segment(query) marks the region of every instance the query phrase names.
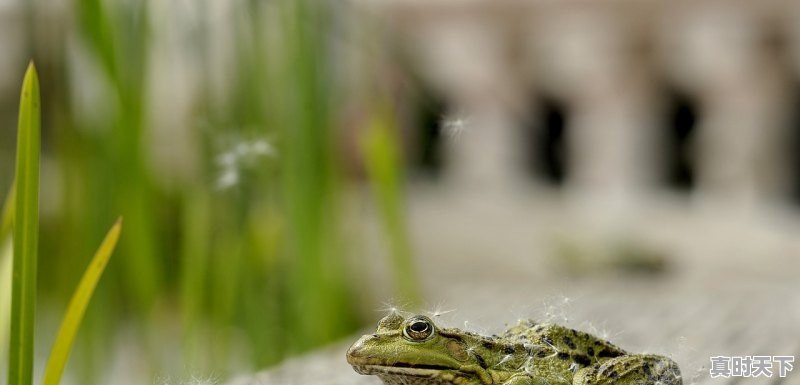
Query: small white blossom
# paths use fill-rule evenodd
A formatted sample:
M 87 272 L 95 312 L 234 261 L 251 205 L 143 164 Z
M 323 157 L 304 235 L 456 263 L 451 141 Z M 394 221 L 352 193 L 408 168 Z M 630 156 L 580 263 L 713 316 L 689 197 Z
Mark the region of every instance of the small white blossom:
M 216 158 L 217 165 L 221 168 L 219 177 L 217 179 L 217 188 L 222 189 L 227 189 L 233 187 L 241 181 L 240 170 L 244 167 L 253 167 L 262 157 L 269 156 L 274 156 L 276 153 L 275 149 L 264 139 L 257 139 L 249 141 L 240 141 L 236 143 L 228 150 L 219 154 Z
M 233 168 L 229 168 L 222 171 L 222 172 L 217 180 L 217 187 L 220 189 L 226 189 L 231 187 L 235 185 L 239 182 L 239 173 L 237 169 Z

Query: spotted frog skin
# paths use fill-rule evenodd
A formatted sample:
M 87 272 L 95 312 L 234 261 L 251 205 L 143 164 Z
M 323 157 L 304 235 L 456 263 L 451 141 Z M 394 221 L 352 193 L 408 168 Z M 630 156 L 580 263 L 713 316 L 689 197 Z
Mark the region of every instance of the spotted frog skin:
M 418 315 L 406 318 L 394 312 L 381 320 L 374 334 L 365 335 L 352 345 L 347 353 L 347 360 L 359 374 L 378 376 L 386 385 L 659 385 L 682 385 L 678 364 L 666 357 L 646 354 L 632 354 L 604 340 L 583 332 L 552 324 L 522 321 L 499 336 L 487 337 L 452 328 L 439 328 L 426 316 Z

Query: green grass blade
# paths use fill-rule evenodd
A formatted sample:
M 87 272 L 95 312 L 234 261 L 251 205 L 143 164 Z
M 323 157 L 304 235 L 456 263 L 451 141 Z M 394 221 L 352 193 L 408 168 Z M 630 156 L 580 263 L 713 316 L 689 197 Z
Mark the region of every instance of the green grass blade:
M 12 227 L 13 221 L 13 217 L 15 204 L 16 188 L 16 183 L 14 182 L 11 187 L 5 199 L 4 204 L 2 210 L 2 214 L 0 214 L 0 244 L 4 241 L 6 236 L 10 233 Z
M 8 342 L 9 332 L 11 292 L 11 270 L 12 252 L 11 240 L 9 239 L 0 242 L 0 360 L 7 360 L 7 352 L 6 347 Z
M 7 352 L 5 348 L 8 342 L 10 315 L 12 283 L 11 280 L 12 252 L 12 242 L 9 236 L 11 232 L 12 228 L 15 203 L 16 183 L 13 183 L 5 199 L 0 216 L 0 348 L 0 360 L 7 360 Z
M 53 346 L 45 371 L 42 385 L 57 385 L 60 380 L 74 340 L 94 290 L 102 274 L 115 247 L 121 231 L 122 221 L 120 217 L 109 231 L 86 270 L 70 302 Z
M 40 95 L 38 78 L 33 62 L 28 67 L 23 82 L 21 94 L 19 116 L 16 167 L 16 195 L 14 221 L 12 284 L 12 299 L 8 378 L 8 385 L 31 385 L 32 379 L 34 340 L 34 322 L 36 298 L 36 268 L 38 248 L 39 171 L 40 149 Z

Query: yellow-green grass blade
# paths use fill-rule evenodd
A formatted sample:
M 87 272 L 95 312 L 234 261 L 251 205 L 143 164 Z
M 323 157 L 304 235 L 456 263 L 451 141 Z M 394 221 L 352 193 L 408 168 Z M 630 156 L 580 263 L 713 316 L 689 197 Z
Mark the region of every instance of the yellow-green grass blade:
M 5 360 L 7 353 L 6 347 L 8 342 L 9 332 L 11 292 L 11 272 L 12 250 L 11 239 L 0 240 L 0 360 Z
M 6 196 L 0 216 L 0 347 L 7 347 L 9 332 L 10 312 L 12 284 L 11 278 L 12 258 L 12 242 L 9 236 L 12 227 L 15 201 L 15 182 L 11 187 L 9 192 Z M 5 360 L 7 353 L 6 348 L 0 349 L 0 360 Z
M 0 347 L 7 346 L 9 333 L 11 290 L 12 243 L 9 235 L 11 231 L 13 220 L 16 184 L 13 183 L 5 199 L 0 216 Z M 0 351 L 0 360 L 5 360 L 7 352 L 4 348 Z
M 10 232 L 12 227 L 13 221 L 13 217 L 15 204 L 16 188 L 16 183 L 14 182 L 5 198 L 2 210 L 2 214 L 0 214 L 0 243 L 2 243 Z
M 24 77 L 20 101 L 16 165 L 16 193 L 13 238 L 12 297 L 8 376 L 8 385 L 30 385 L 32 381 L 35 304 L 36 304 L 36 268 L 38 248 L 39 171 L 40 149 L 40 95 L 38 78 L 34 65 L 30 63 Z
M 121 217 L 111 228 L 90 263 L 76 289 L 70 302 L 53 346 L 45 371 L 42 385 L 57 385 L 60 380 L 76 335 L 95 288 L 113 252 L 120 234 L 122 222 Z

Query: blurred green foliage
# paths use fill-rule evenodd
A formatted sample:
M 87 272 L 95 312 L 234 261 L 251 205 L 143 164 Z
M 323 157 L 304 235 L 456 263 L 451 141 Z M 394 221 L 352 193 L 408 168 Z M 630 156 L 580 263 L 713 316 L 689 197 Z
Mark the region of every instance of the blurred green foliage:
M 194 15 L 192 49 L 200 63 L 200 82 L 192 98 L 189 148 L 197 154 L 190 171 L 165 183 L 154 157 L 148 124 L 151 114 L 170 112 L 169 106 L 153 112 L 149 78 L 155 40 L 166 38 L 154 32 L 151 8 L 157 3 L 108 0 L 72 1 L 75 20 L 67 31 L 28 37 L 42 77 L 44 161 L 43 200 L 53 199 L 41 223 L 40 255 L 58 255 L 40 269 L 40 302 L 60 315 L 96 245 L 115 216 L 124 216 L 127 228 L 105 277 L 99 284 L 81 329 L 72 366 L 77 383 L 94 384 L 121 337 L 132 333 L 140 346 L 131 346 L 154 373 L 173 374 L 176 367 L 194 374 L 223 374 L 232 368 L 260 368 L 345 336 L 361 325 L 354 291 L 366 283 L 344 234 L 342 199 L 347 182 L 336 134 L 338 98 L 335 94 L 331 40 L 335 5 L 311 0 L 263 2 L 237 1 L 232 7 L 234 24 L 227 26 L 236 44 L 226 50 L 235 69 L 223 96 L 213 84 L 211 11 Z M 412 302 L 418 300 L 403 213 L 402 162 L 390 112 L 380 112 L 361 148 L 391 248 L 398 295 Z M 69 59 L 67 49 L 45 51 L 36 47 L 76 45 L 89 59 L 91 76 L 98 79 L 109 108 L 91 116 L 77 108 L 76 93 L 85 85 Z M 180 336 L 179 360 L 168 347 L 174 335 Z M 0 187 L 10 186 L 11 178 L 5 179 Z M 30 30 L 47 29 L 35 24 Z

